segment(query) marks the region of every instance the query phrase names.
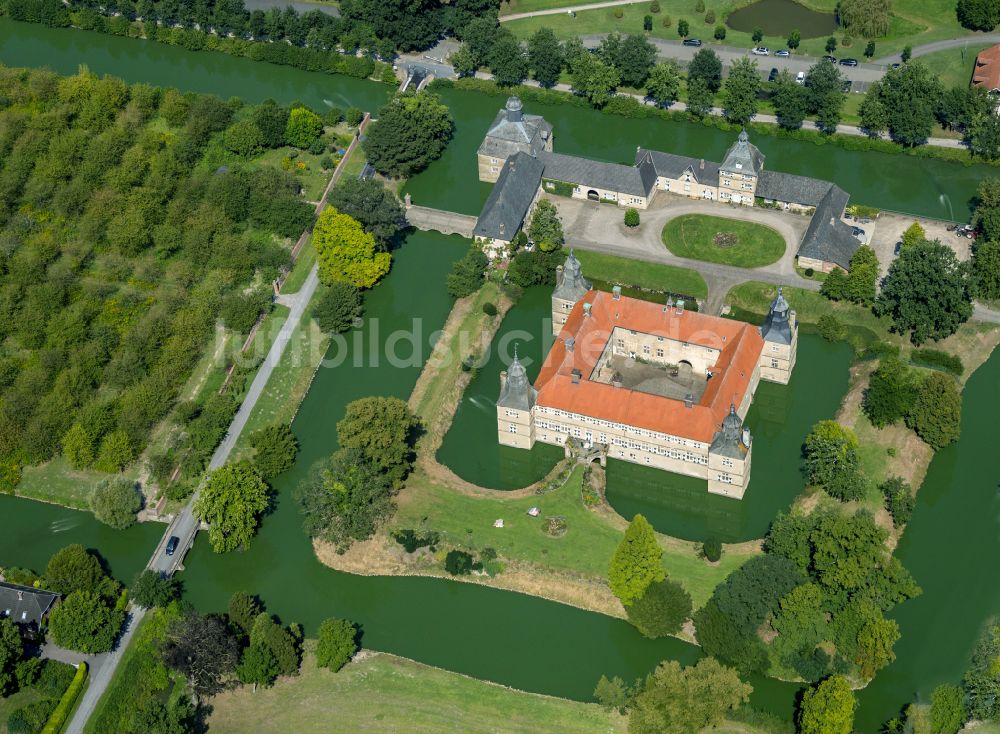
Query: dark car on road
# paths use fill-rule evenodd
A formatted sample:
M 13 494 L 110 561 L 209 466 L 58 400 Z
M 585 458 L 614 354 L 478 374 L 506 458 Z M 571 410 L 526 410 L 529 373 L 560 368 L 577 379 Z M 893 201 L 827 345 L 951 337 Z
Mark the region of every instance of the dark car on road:
M 772 68 L 768 76 L 768 82 L 774 82 L 779 73 L 778 68 Z
M 175 552 L 179 544 L 179 540 L 180 540 L 178 536 L 171 536 L 168 540 L 165 549 L 165 554 L 168 556 L 172 556 Z
M 858 60 L 851 58 L 844 58 L 839 61 L 840 65 L 852 67 L 858 66 Z
M 700 39 L 692 38 L 688 38 L 683 40 L 683 45 L 686 46 L 700 47 L 702 45 L 702 41 Z

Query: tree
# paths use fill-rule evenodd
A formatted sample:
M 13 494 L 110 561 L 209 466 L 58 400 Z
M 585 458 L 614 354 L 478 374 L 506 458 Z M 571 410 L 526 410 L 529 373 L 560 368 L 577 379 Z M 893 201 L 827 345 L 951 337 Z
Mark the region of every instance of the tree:
M 14 622 L 8 617 L 0 619 L 0 696 L 6 696 L 15 691 L 17 679 L 15 675 L 15 667 L 21 660 L 24 654 L 24 647 L 20 633 Z
M 976 245 L 973 253 L 972 268 L 976 286 L 976 290 L 980 298 L 991 300 L 1000 299 L 1000 242 L 994 241 L 986 241 Z
M 359 288 L 371 288 L 389 271 L 391 260 L 390 253 L 377 251 L 374 237 L 363 229 L 361 224 L 347 214 L 343 214 L 333 207 L 327 207 L 319 216 L 313 229 L 313 242 L 319 261 L 320 281 L 327 285 L 340 281 L 348 282 Z
M 637 514 L 630 523 L 611 560 L 608 575 L 609 587 L 626 608 L 642 596 L 651 583 L 664 580 L 665 576 L 661 563 L 662 551 L 657 543 L 653 529 L 644 516 Z
M 759 45 L 763 38 L 763 30 L 759 27 L 755 27 L 751 33 L 753 43 Z
M 854 714 L 856 702 L 848 681 L 842 675 L 834 675 L 807 689 L 803 695 L 798 717 L 799 731 L 803 734 L 852 734 Z
M 473 245 L 465 255 L 454 263 L 451 270 L 446 279 L 447 291 L 453 298 L 463 298 L 473 294 L 480 288 L 484 280 L 484 273 L 490 261 L 478 246 Z
M 775 81 L 775 87 L 772 99 L 779 125 L 784 129 L 793 130 L 801 127 L 808 111 L 807 91 L 803 85 L 798 84 L 789 71 L 782 69 Z
M 900 55 L 901 61 L 905 64 L 911 60 L 912 54 L 912 48 L 909 44 L 903 47 Z
M 345 417 L 337 423 L 338 443 L 342 450 L 355 449 L 378 470 L 387 475 L 392 486 L 398 488 L 410 470 L 413 460 L 413 446 L 420 423 L 404 401 L 394 397 L 382 397 L 374 396 L 356 400 L 348 404 Z
M 193 512 L 198 519 L 209 524 L 209 539 L 214 551 L 218 553 L 227 552 L 240 548 L 248 548 L 259 524 L 260 516 L 270 505 L 270 493 L 267 485 L 253 466 L 246 461 L 225 465 L 210 474 L 193 507 Z
M 901 527 L 909 521 L 915 506 L 915 499 L 909 484 L 899 477 L 891 477 L 880 485 L 880 489 L 885 499 L 885 506 L 892 517 L 895 529 Z
M 572 70 L 572 87 L 586 97 L 596 107 L 603 107 L 610 99 L 614 90 L 620 82 L 620 75 L 616 68 L 587 53 L 575 61 Z
M 979 186 L 975 202 L 975 210 L 973 220 L 973 225 L 983 240 L 990 241 L 1000 241 L 1000 179 L 993 177 L 983 178 Z
M 962 26 L 971 30 L 984 31 L 992 31 L 1000 22 L 1000 6 L 993 0 L 959 0 L 956 9 L 958 19 Z
M 953 250 L 937 241 L 923 241 L 903 249 L 890 266 L 881 291 L 873 307 L 877 315 L 889 315 L 893 321 L 893 330 L 902 333 L 909 331 L 911 341 L 918 345 L 929 339 L 942 339 L 954 333 L 972 314 L 971 291 L 972 281 L 970 263 L 960 263 Z
M 962 686 L 966 696 L 967 718 L 979 720 L 995 719 L 1000 717 L 1000 655 L 1000 626 L 990 623 L 982 632 L 973 650 L 970 666 L 963 677 Z
M 994 161 L 1000 157 L 1000 119 L 994 114 L 978 114 L 969 123 L 967 136 L 971 153 L 988 161 Z
M 318 632 L 318 640 L 316 650 L 317 665 L 335 672 L 339 671 L 353 656 L 358 649 L 357 638 L 358 633 L 355 624 L 346 619 L 328 618 L 321 623 Z
M 722 87 L 722 63 L 718 55 L 711 49 L 703 48 L 695 54 L 688 68 L 688 78 L 689 84 L 696 79 L 702 80 L 714 95 Z
M 805 458 L 805 472 L 810 483 L 820 485 L 832 496 L 843 501 L 859 499 L 865 492 L 865 479 L 861 473 L 857 439 L 853 431 L 832 420 L 825 420 L 817 423 L 806 437 L 803 454 Z
M 860 126 L 870 138 L 878 138 L 889 128 L 889 114 L 881 97 L 881 93 L 877 85 L 873 85 L 866 94 L 859 108 Z
M 943 684 L 936 687 L 931 693 L 931 734 L 956 734 L 962 727 L 966 720 L 966 715 L 963 691 L 959 686 Z
M 717 25 L 714 30 L 713 35 L 715 39 L 720 41 L 725 39 L 727 33 L 726 26 L 722 25 Z
M 895 658 L 892 648 L 899 636 L 898 624 L 893 620 L 886 619 L 880 614 L 870 616 L 859 629 L 857 637 L 857 652 L 854 661 L 858 666 L 860 675 L 867 680 L 873 678 L 877 671 L 892 662 Z
M 917 394 L 910 411 L 906 418 L 907 425 L 913 429 L 919 437 L 935 449 L 941 448 L 957 440 L 960 434 L 961 414 L 961 397 L 956 381 L 945 373 L 935 371 L 928 373 L 917 390 Z
M 49 631 L 54 642 L 61 647 L 90 654 L 100 653 L 110 651 L 125 618 L 123 610 L 111 607 L 101 595 L 94 591 L 80 590 L 70 593 L 51 613 L 49 619 Z
M 390 517 L 394 510 L 393 487 L 388 475 L 380 471 L 357 449 L 342 450 L 328 460 L 316 464 L 297 489 L 295 497 L 304 516 L 304 529 L 308 535 L 331 542 L 339 553 L 345 552 L 354 541 L 371 538 L 378 527 Z
M 830 36 L 827 40 L 825 44 L 825 50 L 828 55 L 834 53 L 837 47 L 837 41 L 834 36 Z
M 109 473 L 116 473 L 124 470 L 132 461 L 134 457 L 134 450 L 128 434 L 122 430 L 115 430 L 105 435 L 101 442 L 97 458 L 93 465 L 98 471 Z
M 422 170 L 440 156 L 453 134 L 454 124 L 448 108 L 442 104 L 436 95 L 424 92 L 407 92 L 394 96 L 389 103 L 380 109 L 376 120 L 368 126 L 362 147 L 368 159 L 378 172 L 391 177 L 408 177 Z
M 44 576 L 46 588 L 64 595 L 68 595 L 76 591 L 86 591 L 95 592 L 108 596 L 115 596 L 118 592 L 118 584 L 106 575 L 98 557 L 79 544 L 73 544 L 64 547 L 55 553 L 48 562 Z
M 722 665 L 712 658 L 702 658 L 695 666 L 684 668 L 676 661 L 664 661 L 658 666 L 635 696 L 629 718 L 629 734 L 660 734 L 664 732 L 679 734 L 695 734 L 705 728 L 719 724 L 726 713 L 748 700 L 753 688 L 741 680 L 735 671 Z
M 521 83 L 528 75 L 529 67 L 527 58 L 519 40 L 510 33 L 502 30 L 494 44 L 490 56 L 490 67 L 497 84 L 502 87 L 515 85 Z
M 792 30 L 788 36 L 786 44 L 791 51 L 797 49 L 801 42 L 801 33 L 797 30 Z
M 273 655 L 278 675 L 293 675 L 297 674 L 301 660 L 301 642 L 298 627 L 293 625 L 291 629 L 284 627 L 265 612 L 261 612 L 255 619 L 249 635 L 250 645 L 264 645 Z
M 246 648 L 236 669 L 236 673 L 240 681 L 245 684 L 252 684 L 255 692 L 258 685 L 269 686 L 275 681 L 278 675 L 277 663 L 273 654 L 265 643 L 252 643 Z
M 838 6 L 838 15 L 842 26 L 852 35 L 867 38 L 877 38 L 887 35 L 889 30 L 891 5 L 890 0 L 841 0 Z
M 141 494 L 137 490 L 136 484 L 133 480 L 123 477 L 116 477 L 103 480 L 95 487 L 90 499 L 90 507 L 95 516 L 99 521 L 116 529 L 123 530 L 134 524 L 136 520 L 136 514 L 142 507 L 143 503 Z
M 374 179 L 362 179 L 355 177 L 347 177 L 332 189 L 328 198 L 329 204 L 339 212 L 349 216 L 361 224 L 365 231 L 373 236 L 380 250 L 389 250 L 405 220 L 405 213 L 402 205 L 393 191 Z
M 564 61 L 562 48 L 553 31 L 547 27 L 542 27 L 529 38 L 527 46 L 528 64 L 536 81 L 543 87 L 552 87 L 558 80 Z
M 253 463 L 262 478 L 267 481 L 271 481 L 279 475 L 293 466 L 298 452 L 298 441 L 287 424 L 275 424 L 256 431 L 250 436 L 251 444 L 255 451 Z
M 211 615 L 203 615 L 190 608 L 178 619 L 173 620 L 167 625 L 162 651 L 163 662 L 170 668 L 185 676 L 190 689 L 195 696 L 213 695 L 223 689 L 227 676 L 235 672 L 239 659 L 239 645 L 222 617 Z
M 242 636 L 249 637 L 255 621 L 263 611 L 262 606 L 256 597 L 252 596 L 245 592 L 237 591 L 230 598 L 227 609 L 230 622 Z
M 806 79 L 805 87 L 808 93 L 808 108 L 810 113 L 817 115 L 817 124 L 823 132 L 834 133 L 841 117 L 841 110 L 847 96 L 843 88 L 845 80 L 837 65 L 826 61 L 820 61 L 809 69 Z
M 678 36 L 682 38 L 686 38 L 689 34 L 689 22 L 685 19 L 680 19 L 677 24 L 677 28 Z
M 598 703 L 610 710 L 616 710 L 620 713 L 624 713 L 629 699 L 629 689 L 621 678 L 616 676 L 609 680 L 606 676 L 602 675 L 595 688 L 593 694 Z
M 888 119 L 888 130 L 895 141 L 909 147 L 924 143 L 932 132 L 942 87 L 936 76 L 930 72 L 926 66 L 920 63 L 906 64 L 899 68 L 889 70 L 884 77 L 869 90 L 869 94 L 873 92 L 882 100 Z
M 602 61 L 617 70 L 622 85 L 635 88 L 642 88 L 646 81 L 656 61 L 656 47 L 641 34 L 632 34 L 623 37 L 614 31 L 604 38 L 599 49 L 599 55 Z
M 638 210 L 630 207 L 626 211 L 624 215 L 624 223 L 627 227 L 634 228 L 640 225 L 640 216 Z
M 83 469 L 88 467 L 94 462 L 94 439 L 82 424 L 77 422 L 72 425 L 63 438 L 62 445 L 64 455 L 72 468 L 77 469 Z
M 875 41 L 868 41 L 865 48 L 864 52 L 864 56 L 868 59 L 874 58 L 876 47 Z
M 703 117 L 711 111 L 714 103 L 714 95 L 706 82 L 702 78 L 697 78 L 693 80 L 689 79 L 688 88 L 687 108 L 689 113 L 697 118 Z
M 679 92 L 681 76 L 676 64 L 669 62 L 664 62 L 655 65 L 650 71 L 646 86 L 647 95 L 659 106 L 667 107 L 677 100 Z
M 881 359 L 879 366 L 871 376 L 863 397 L 862 408 L 872 425 L 879 428 L 894 424 L 909 413 L 916 397 L 916 382 L 912 372 L 897 355 L 889 354 Z
M 132 601 L 145 608 L 164 607 L 179 596 L 180 590 L 178 581 L 172 577 L 150 569 L 147 569 L 136 575 L 129 590 Z
M 245 119 L 236 122 L 225 131 L 223 138 L 223 143 L 226 149 L 242 157 L 252 158 L 264 150 L 264 137 L 257 125 L 250 119 Z
M 356 128 L 359 126 L 364 119 L 364 111 L 355 106 L 352 106 L 347 108 L 344 114 L 344 120 L 349 127 Z M 351 181 L 360 181 L 363 179 L 348 179 Z M 388 188 L 382 187 L 384 191 L 388 192 Z M 369 181 L 372 179 L 365 179 L 365 181 Z
M 448 62 L 452 66 L 459 77 L 465 77 L 472 76 L 478 68 L 478 66 L 472 52 L 467 44 L 464 43 L 448 57 Z
M 321 135 L 323 128 L 322 119 L 315 113 L 304 107 L 296 107 L 290 111 L 285 132 L 285 141 L 292 146 L 303 149 L 307 148 Z
M 353 327 L 356 319 L 360 317 L 363 312 L 361 291 L 352 283 L 341 281 L 335 281 L 323 289 L 313 309 L 312 315 L 320 329 L 327 333 L 342 333 Z
M 757 113 L 758 105 L 757 97 L 760 90 L 761 83 L 757 64 L 747 58 L 740 58 L 732 64 L 729 75 L 726 80 L 723 91 L 723 106 L 725 119 L 732 123 L 746 126 Z
M 668 579 L 650 583 L 642 595 L 626 608 L 629 621 L 645 636 L 653 639 L 673 634 L 680 630 L 684 623 L 690 616 L 692 608 L 691 597 L 681 585 Z
M 500 31 L 499 23 L 493 14 L 472 19 L 461 31 L 461 37 L 472 56 L 475 68 L 486 64 L 494 44 Z
M 550 201 L 546 199 L 540 199 L 536 205 L 533 212 L 528 230 L 528 234 L 532 241 L 544 252 L 550 252 L 559 249 L 564 242 L 564 236 L 562 226 L 556 206 Z
M 844 283 L 841 296 L 855 303 L 870 306 L 876 299 L 877 283 L 880 267 L 878 259 L 873 249 L 866 245 L 861 245 L 851 257 L 848 274 Z
M 249 118 L 261 135 L 261 144 L 268 148 L 277 148 L 284 145 L 286 128 L 288 124 L 289 112 L 286 108 L 279 106 L 270 99 L 252 109 Z
M 911 247 L 919 243 L 926 241 L 926 232 L 919 222 L 914 222 L 901 234 L 901 249 Z

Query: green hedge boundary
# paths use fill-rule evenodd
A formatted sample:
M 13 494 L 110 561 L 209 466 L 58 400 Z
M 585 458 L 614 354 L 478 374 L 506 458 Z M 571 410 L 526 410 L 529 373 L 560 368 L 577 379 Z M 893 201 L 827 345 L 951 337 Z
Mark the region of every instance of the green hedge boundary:
M 886 140 L 836 133 L 828 135 L 814 130 L 787 130 L 771 124 L 751 122 L 745 127 L 753 134 L 812 143 L 816 145 L 836 145 L 850 151 L 870 151 L 944 160 L 970 166 L 975 164 L 1000 165 L 1000 161 L 974 160 L 968 149 L 923 145 L 911 148 Z M 479 92 L 493 96 L 508 96 L 515 93 L 524 101 L 558 105 L 567 105 L 596 110 L 584 97 L 561 91 L 524 86 L 500 87 L 494 80 L 471 78 L 454 79 L 434 79 L 429 86 L 433 88 L 452 88 Z M 711 115 L 698 119 L 685 112 L 646 105 L 627 95 L 619 95 L 612 98 L 600 111 L 604 114 L 640 119 L 655 117 L 670 121 L 682 121 L 716 128 L 725 132 L 738 133 L 744 126 L 726 122 L 724 118 Z
M 86 662 L 80 662 L 74 677 L 43 729 L 41 734 L 60 734 L 74 706 L 88 679 L 89 671 Z

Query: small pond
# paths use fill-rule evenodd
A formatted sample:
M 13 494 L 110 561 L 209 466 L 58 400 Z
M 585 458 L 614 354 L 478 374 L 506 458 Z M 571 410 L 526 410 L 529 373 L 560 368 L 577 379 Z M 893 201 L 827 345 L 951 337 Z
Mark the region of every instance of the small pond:
M 798 30 L 803 38 L 812 38 L 828 35 L 834 32 L 838 26 L 835 14 L 816 11 L 806 7 L 793 0 L 759 0 L 752 4 L 734 11 L 727 16 L 726 25 L 735 30 L 750 33 L 756 28 L 760 28 L 766 36 L 787 36 L 792 30 Z

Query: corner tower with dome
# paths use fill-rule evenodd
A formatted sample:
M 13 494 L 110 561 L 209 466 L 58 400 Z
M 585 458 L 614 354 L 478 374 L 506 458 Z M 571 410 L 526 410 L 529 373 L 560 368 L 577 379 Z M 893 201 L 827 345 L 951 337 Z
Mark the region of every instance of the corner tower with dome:
M 572 251 L 558 274 L 552 297 L 553 328 L 557 336 L 532 385 L 517 354 L 501 377 L 497 411 L 498 440 L 501 445 L 531 450 L 536 441 L 564 447 L 569 456 L 574 446 L 583 448 L 588 456 L 616 459 L 704 479 L 708 492 L 741 499 L 749 485 L 752 454 L 751 429 L 744 423 L 760 380 L 787 383 L 794 365 L 798 334 L 795 316 L 780 290 L 761 326 L 691 311 L 683 301 L 656 303 L 624 296 L 616 286 L 610 293 L 593 289 L 582 274 L 579 262 Z

